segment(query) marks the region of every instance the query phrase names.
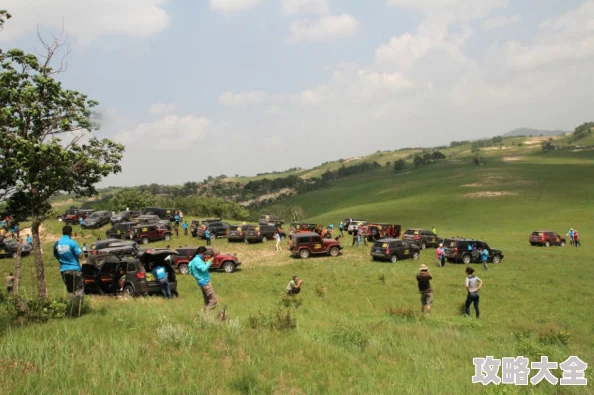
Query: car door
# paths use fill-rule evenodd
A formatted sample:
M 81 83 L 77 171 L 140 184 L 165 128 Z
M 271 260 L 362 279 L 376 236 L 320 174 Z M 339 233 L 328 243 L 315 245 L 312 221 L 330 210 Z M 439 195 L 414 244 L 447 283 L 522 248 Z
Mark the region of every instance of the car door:
M 312 252 L 315 254 L 324 253 L 324 247 L 322 239 L 320 236 L 312 236 L 311 241 L 312 239 Z
M 148 225 L 148 238 L 151 240 L 160 240 L 161 238 L 160 232 L 159 231 L 158 226 L 154 225 L 150 225 L 149 227 Z
M 398 240 L 391 242 L 390 249 L 392 253 L 393 254 L 397 255 L 398 259 L 402 259 L 404 258 L 404 254 L 403 241 L 399 240 Z
M 410 243 L 405 242 L 401 241 L 402 245 L 402 255 L 404 259 L 409 258 L 411 258 L 414 250 Z

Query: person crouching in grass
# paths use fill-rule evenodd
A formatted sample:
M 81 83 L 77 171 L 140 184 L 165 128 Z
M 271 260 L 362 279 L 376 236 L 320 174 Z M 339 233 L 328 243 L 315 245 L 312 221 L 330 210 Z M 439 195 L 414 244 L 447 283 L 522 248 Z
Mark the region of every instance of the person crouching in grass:
M 293 276 L 286 289 L 287 296 L 288 295 L 295 295 L 300 293 L 302 284 L 303 284 L 303 280 L 300 280 L 297 276 Z

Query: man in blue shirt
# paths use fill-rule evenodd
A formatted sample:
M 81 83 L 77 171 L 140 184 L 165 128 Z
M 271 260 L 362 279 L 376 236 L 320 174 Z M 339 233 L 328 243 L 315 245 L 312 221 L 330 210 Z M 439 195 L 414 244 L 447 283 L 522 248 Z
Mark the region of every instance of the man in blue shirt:
M 82 217 L 79 217 L 79 225 L 81 225 L 82 226 L 84 221 Z
M 158 266 L 153 270 L 153 274 L 157 279 L 161 288 L 162 293 L 165 298 L 172 298 L 171 287 L 167 277 L 167 273 L 166 269 L 162 266 Z
M 184 221 L 182 225 L 182 227 L 184 231 L 184 235 L 188 236 L 188 226 L 187 221 Z
M 205 246 L 200 246 L 196 251 L 195 255 L 189 264 L 189 272 L 196 280 L 198 285 L 201 289 L 203 296 L 205 305 L 204 310 L 206 311 L 214 309 L 217 304 L 217 299 L 214 290 L 210 281 L 210 277 L 209 268 L 212 263 L 211 259 L 204 263 L 204 254 L 207 250 Z
M 488 270 L 487 262 L 488 260 L 489 252 L 485 247 L 482 251 L 481 255 L 482 261 L 483 266 L 485 270 Z
M 30 234 L 27 234 L 26 238 L 26 242 L 28 245 L 32 245 L 32 238 Z
M 211 234 L 208 228 L 206 228 L 205 232 L 205 236 L 207 244 L 207 245 L 211 245 Z
M 79 262 L 79 258 L 82 252 L 77 243 L 71 239 L 72 231 L 72 227 L 67 225 L 63 227 L 62 231 L 63 235 L 61 239 L 56 242 L 54 246 L 54 255 L 60 264 L 60 270 L 63 280 L 70 295 L 71 299 L 78 298 L 81 303 L 84 292 L 84 286 L 81 267 Z

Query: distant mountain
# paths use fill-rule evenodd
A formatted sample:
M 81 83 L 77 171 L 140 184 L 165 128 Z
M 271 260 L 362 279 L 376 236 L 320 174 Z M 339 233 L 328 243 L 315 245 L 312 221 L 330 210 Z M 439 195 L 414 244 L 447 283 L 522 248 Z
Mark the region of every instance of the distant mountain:
M 540 136 L 541 134 L 544 136 L 554 136 L 561 135 L 566 133 L 566 131 L 560 130 L 543 130 L 528 128 L 519 128 L 511 131 L 503 135 L 505 137 L 511 137 L 534 136 Z

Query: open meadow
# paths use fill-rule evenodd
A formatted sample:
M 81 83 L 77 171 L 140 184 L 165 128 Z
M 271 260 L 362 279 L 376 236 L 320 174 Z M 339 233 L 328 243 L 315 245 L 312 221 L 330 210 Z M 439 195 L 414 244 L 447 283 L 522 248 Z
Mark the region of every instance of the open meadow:
M 303 206 L 309 221 L 330 224 L 351 217 L 398 223 L 406 227 L 436 227 L 440 237 L 462 236 L 478 238 L 503 251 L 504 260 L 484 271 L 479 263 L 473 265 L 485 285 L 481 293 L 481 320 L 462 316 L 460 306 L 466 297 L 464 266 L 458 263 L 437 268 L 434 248 L 423 251 L 419 260 L 404 260 L 395 264 L 370 261 L 369 247 L 352 247 L 348 236 L 341 242 L 345 247 L 340 257 L 302 260 L 289 257 L 285 239 L 282 253 L 274 253 L 274 243 L 248 245 L 219 239 L 213 245 L 222 251 L 236 253 L 243 263 L 235 274 L 212 273 L 212 282 L 219 299 L 219 308 L 227 308 L 228 320 L 224 324 L 200 313 L 203 299 L 193 277 L 178 276 L 178 299 L 105 297 L 89 298 L 93 312 L 78 319 L 65 319 L 21 327 L 2 322 L 0 341 L 0 393 L 22 394 L 93 393 L 184 393 L 323 394 L 327 393 L 444 394 L 481 393 L 594 394 L 594 214 L 594 151 L 573 152 L 565 150 L 549 154 L 493 155 L 483 167 L 474 167 L 466 159 L 397 174 L 389 168 L 341 179 L 331 187 L 292 198 L 287 204 Z M 522 387 L 472 384 L 473 357 L 526 357 L 537 362 L 542 354 L 559 363 L 574 354 L 590 365 L 586 371 L 588 387 L 551 386 L 548 382 Z M 50 297 L 66 295 L 51 249 L 62 224 L 52 219 L 46 225 L 43 248 Z M 572 227 L 581 231 L 582 247 L 531 247 L 527 241 L 532 230 L 549 229 L 564 234 Z M 415 276 L 421 263 L 429 266 L 433 276 L 434 302 L 431 317 L 422 317 Z M 32 256 L 24 259 L 22 295 L 36 295 Z M 303 292 L 292 300 L 283 296 L 285 287 L 295 273 L 305 280 Z M 185 235 L 151 245 L 197 246 L 205 243 Z M 91 243 L 97 236 L 105 237 L 104 230 L 82 232 L 75 226 L 75 241 Z M 1 273 L 14 270 L 12 258 L 0 260 Z

